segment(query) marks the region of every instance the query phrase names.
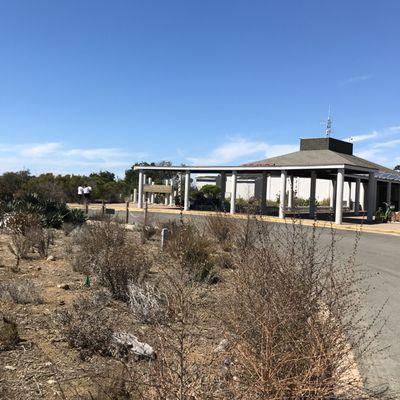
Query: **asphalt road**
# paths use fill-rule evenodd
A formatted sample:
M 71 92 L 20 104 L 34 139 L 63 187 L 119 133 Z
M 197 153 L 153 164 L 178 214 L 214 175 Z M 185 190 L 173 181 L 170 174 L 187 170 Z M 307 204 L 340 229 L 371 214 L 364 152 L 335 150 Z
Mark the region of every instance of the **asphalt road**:
M 364 311 L 368 321 L 372 321 L 380 309 L 384 306 L 378 324 L 385 320 L 385 324 L 381 332 L 377 337 L 374 345 L 375 351 L 364 360 L 360 362 L 360 369 L 367 388 L 387 388 L 391 391 L 400 395 L 400 254 L 400 237 L 381 234 L 362 233 L 358 248 L 357 267 L 369 276 L 367 281 L 369 286 L 364 302 Z M 353 252 L 355 236 L 353 231 L 338 231 L 338 239 L 337 249 L 345 256 Z M 150 218 L 165 221 L 180 218 L 175 214 L 150 213 Z M 320 240 L 322 245 L 330 243 L 330 230 L 322 229 Z M 131 222 L 141 220 L 143 213 L 130 213 Z M 202 216 L 195 216 L 190 218 L 200 219 Z

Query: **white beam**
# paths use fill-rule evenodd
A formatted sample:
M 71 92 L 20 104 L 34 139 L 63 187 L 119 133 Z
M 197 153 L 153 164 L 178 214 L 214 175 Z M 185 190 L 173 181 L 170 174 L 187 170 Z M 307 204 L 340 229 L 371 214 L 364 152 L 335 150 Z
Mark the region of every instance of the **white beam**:
M 138 208 L 143 208 L 143 184 L 144 176 L 143 171 L 140 170 L 139 173 L 138 190 Z
M 343 199 L 344 177 L 344 169 L 338 169 L 336 185 L 336 203 L 335 218 L 335 222 L 336 224 L 340 224 L 342 223 L 343 215 Z
M 315 218 L 316 212 L 316 171 L 312 171 L 311 174 L 310 190 L 309 207 L 309 213 L 311 218 Z
M 286 170 L 282 170 L 281 172 L 281 176 L 280 195 L 279 214 L 279 218 L 283 219 L 285 216 L 285 210 L 286 190 L 287 172 Z
M 235 214 L 236 208 L 236 199 L 237 181 L 237 171 L 233 171 L 232 174 L 232 180 L 231 185 L 232 183 L 231 191 L 230 208 L 230 212 L 231 214 Z
M 188 211 L 189 209 L 189 200 L 190 182 L 190 171 L 186 171 L 185 176 L 185 183 L 184 202 L 184 211 Z

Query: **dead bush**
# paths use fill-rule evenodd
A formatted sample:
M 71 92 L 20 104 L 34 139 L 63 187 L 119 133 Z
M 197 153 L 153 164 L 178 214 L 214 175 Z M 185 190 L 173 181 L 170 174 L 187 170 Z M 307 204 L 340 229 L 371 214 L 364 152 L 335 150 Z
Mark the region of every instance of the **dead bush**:
M 128 282 L 138 283 L 142 282 L 148 273 L 150 266 L 150 262 L 141 245 L 132 241 L 128 241 L 126 229 L 123 225 L 108 221 L 102 222 L 96 222 L 91 225 L 83 227 L 78 234 L 74 236 L 75 248 L 72 257 L 72 262 L 74 270 L 89 274 L 93 273 L 97 278 L 100 284 L 109 289 L 115 298 L 127 301 L 128 297 Z
M 213 237 L 221 244 L 225 244 L 235 236 L 236 227 L 237 225 L 236 221 L 229 216 L 225 214 L 221 213 L 215 213 L 217 214 L 207 216 L 205 219 L 205 225 L 207 230 L 210 234 Z
M 12 301 L 18 304 L 41 304 L 43 300 L 40 294 L 40 289 L 35 283 L 30 280 L 13 280 L 6 282 L 0 282 L 0 299 L 3 300 Z
M 0 351 L 11 350 L 20 342 L 20 337 L 19 337 L 17 324 L 11 319 L 5 316 L 0 316 Z
M 49 255 L 49 250 L 51 245 L 54 244 L 54 233 L 52 229 L 45 229 L 40 226 L 36 226 L 36 227 L 32 229 L 29 233 L 31 237 L 31 240 L 33 244 L 33 249 L 38 253 L 41 258 L 47 258 Z
M 214 262 L 212 256 L 214 250 L 211 242 L 202 234 L 198 230 L 193 224 L 181 222 L 178 232 L 168 238 L 166 249 L 172 257 L 174 259 L 180 263 L 188 273 L 189 278 L 193 281 L 197 282 L 201 282 L 209 280 L 214 276 Z
M 362 354 L 374 338 L 374 334 L 360 328 L 358 300 L 360 293 L 357 289 L 358 279 L 354 267 L 354 252 L 347 262 L 341 262 L 336 252 L 334 236 L 328 247 L 319 244 L 315 229 L 298 226 L 278 227 L 256 221 L 253 227 L 257 232 L 258 242 L 244 252 L 238 252 L 228 298 L 222 315 L 232 347 L 231 357 L 236 361 L 231 367 L 231 374 L 237 378 L 229 381 L 227 391 L 234 398 L 269 399 L 327 399 L 332 398 L 361 399 L 370 398 L 359 381 L 349 371 L 356 367 L 352 352 Z
M 70 345 L 78 350 L 82 359 L 92 356 L 93 354 L 108 355 L 110 347 L 113 332 L 109 325 L 107 313 L 104 305 L 96 299 L 92 297 L 80 297 L 73 303 L 72 308 L 68 310 L 64 310 L 58 314 L 58 322 L 61 330 L 67 341 Z
M 147 283 L 141 287 L 131 282 L 128 287 L 129 304 L 135 318 L 142 323 L 153 323 L 162 322 L 166 315 L 166 296 L 161 293 L 156 287 Z

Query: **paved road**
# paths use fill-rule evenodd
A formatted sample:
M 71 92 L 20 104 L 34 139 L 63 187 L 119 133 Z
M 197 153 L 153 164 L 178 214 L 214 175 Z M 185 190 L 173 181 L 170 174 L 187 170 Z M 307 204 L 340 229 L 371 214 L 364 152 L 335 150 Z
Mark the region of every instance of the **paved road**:
M 357 262 L 360 269 L 370 275 L 369 282 L 371 286 L 367 293 L 365 301 L 365 312 L 369 320 L 372 320 L 383 304 L 387 301 L 381 316 L 387 321 L 381 334 L 377 337 L 376 347 L 384 349 L 369 356 L 367 360 L 360 365 L 362 374 L 366 380 L 366 386 L 371 388 L 379 386 L 383 388 L 387 386 L 390 390 L 400 394 L 400 268 L 400 237 L 380 234 L 363 233 L 359 244 Z M 348 231 L 338 231 L 340 238 L 337 249 L 345 255 L 351 253 L 354 245 L 355 233 Z M 162 221 L 180 218 L 175 214 L 149 213 L 150 217 Z M 323 229 L 320 240 L 324 244 L 330 243 L 329 230 Z M 143 214 L 134 212 L 130 214 L 132 221 L 140 221 Z M 203 217 L 190 217 L 198 219 Z

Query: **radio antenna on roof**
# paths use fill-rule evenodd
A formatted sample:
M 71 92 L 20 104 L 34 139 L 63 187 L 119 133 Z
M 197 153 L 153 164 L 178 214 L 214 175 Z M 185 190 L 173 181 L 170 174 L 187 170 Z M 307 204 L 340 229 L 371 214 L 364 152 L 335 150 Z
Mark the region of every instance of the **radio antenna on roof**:
M 332 133 L 332 123 L 331 112 L 331 108 L 329 104 L 328 118 L 326 122 L 326 126 L 325 133 L 327 137 L 330 137 Z

